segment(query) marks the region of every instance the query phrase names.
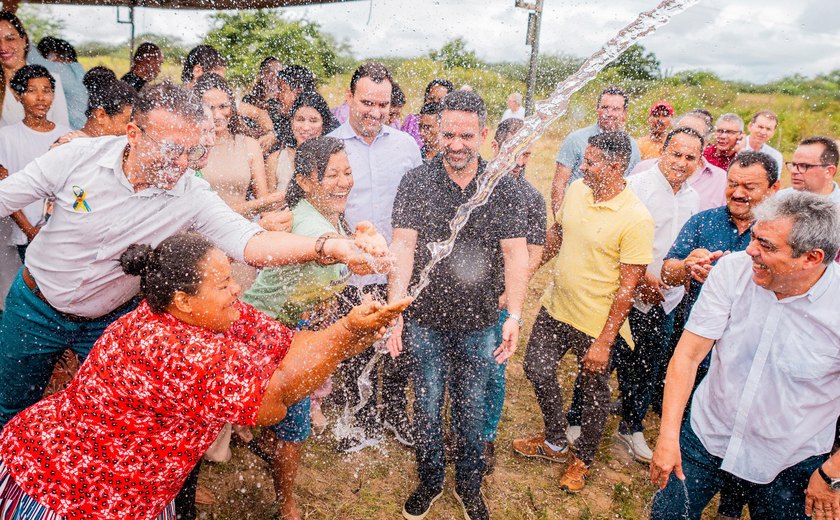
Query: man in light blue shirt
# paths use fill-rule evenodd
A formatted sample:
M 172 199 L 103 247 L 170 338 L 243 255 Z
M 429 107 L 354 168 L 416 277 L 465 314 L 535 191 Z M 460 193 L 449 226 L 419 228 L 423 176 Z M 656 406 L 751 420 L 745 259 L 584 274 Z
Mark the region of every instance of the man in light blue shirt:
M 387 68 L 380 63 L 367 63 L 360 66 L 353 74 L 347 96 L 349 119 L 329 135 L 343 140 L 353 173 L 354 185 L 349 195 L 345 216 L 351 228 L 358 222 L 365 220 L 373 222 L 390 244 L 392 234 L 391 218 L 394 200 L 402 177 L 408 171 L 422 164 L 420 151 L 414 139 L 408 134 L 383 124 L 388 120 L 393 79 Z M 407 356 L 395 359 L 386 358 L 383 373 L 383 412 L 382 425 L 393 433 L 399 442 L 413 447 L 413 428 L 405 411 L 407 402 L 406 393 L 409 371 Z M 375 396 L 356 415 L 356 422 L 365 430 L 365 439 L 347 438 L 340 440 L 338 450 L 345 452 L 353 452 L 378 443 L 382 436 Z M 383 301 L 387 298 L 387 276 L 354 276 L 344 294 L 347 302 L 359 302 L 362 294 L 370 294 Z M 339 378 L 345 383 L 344 393 L 350 405 L 354 407 L 358 403 L 357 381 L 374 352 L 372 348 L 343 364 Z M 373 388 L 377 388 L 377 370 L 372 370 L 371 377 Z
M 578 130 L 568 135 L 561 145 L 556 158 L 556 167 L 554 179 L 552 183 L 552 209 L 555 214 L 559 211 L 567 187 L 572 181 L 582 178 L 583 174 L 580 169 L 587 144 L 589 138 L 603 132 L 612 132 L 624 130 L 629 102 L 629 98 L 625 92 L 616 86 L 609 86 L 599 94 L 597 106 L 597 123 Z M 640 159 L 640 153 L 636 141 L 631 138 L 631 157 L 625 176 L 631 172 Z

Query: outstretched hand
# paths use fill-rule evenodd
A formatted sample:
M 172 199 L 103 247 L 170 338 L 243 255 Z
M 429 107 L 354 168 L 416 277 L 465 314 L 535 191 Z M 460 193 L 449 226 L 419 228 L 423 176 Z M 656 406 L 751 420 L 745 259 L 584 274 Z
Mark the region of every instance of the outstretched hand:
M 345 240 L 328 240 L 325 247 L 329 255 L 348 266 L 348 268 L 356 274 L 363 275 L 389 272 L 394 260 L 389 250 L 385 239 L 370 222 L 363 221 L 357 224 L 353 241 Z
M 386 329 L 408 306 L 413 300 L 409 296 L 390 304 L 383 304 L 367 296 L 360 305 L 355 306 L 345 318 L 345 325 L 350 332 L 359 338 L 358 344 L 360 352 L 384 336 Z

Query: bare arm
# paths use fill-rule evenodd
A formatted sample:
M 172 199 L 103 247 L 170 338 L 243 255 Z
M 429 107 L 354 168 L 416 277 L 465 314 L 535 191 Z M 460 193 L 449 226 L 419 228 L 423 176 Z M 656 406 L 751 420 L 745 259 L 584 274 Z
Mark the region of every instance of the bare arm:
M 259 144 L 253 138 L 246 138 L 245 143 L 250 171 L 251 185 L 256 198 L 233 205 L 233 210 L 248 218 L 253 217 L 265 211 L 270 211 L 278 209 L 285 203 L 285 194 L 269 191 L 265 165 L 262 159 L 262 153 Z
M 31 224 L 27 218 L 22 211 L 16 211 L 10 215 L 11 218 L 15 223 L 27 237 L 30 241 L 37 235 L 39 228 Z
M 507 300 L 507 307 L 510 314 L 521 317 L 529 276 L 529 259 L 526 241 L 524 237 L 500 240 L 504 261 L 505 292 Z M 502 326 L 502 345 L 493 353 L 498 363 L 503 363 L 515 353 L 518 343 L 520 328 L 519 324 L 516 320 L 508 319 Z
M 560 210 L 567 186 L 572 173 L 571 169 L 561 163 L 556 163 L 555 174 L 552 183 L 551 193 L 552 213 L 556 215 Z
M 682 473 L 679 443 L 679 437 L 684 410 L 693 389 L 697 369 L 714 344 L 714 340 L 702 337 L 686 330 L 681 337 L 667 369 L 660 431 L 650 468 L 651 481 L 663 489 L 672 471 L 681 479 L 685 478 Z
M 672 287 L 685 284 L 692 276 L 698 281 L 703 283 L 711 268 L 713 262 L 724 256 L 725 252 L 719 251 L 711 252 L 703 248 L 699 248 L 692 251 L 684 260 L 670 259 L 666 260 L 661 271 L 663 282 Z
M 418 234 L 414 229 L 396 228 L 393 233 L 390 249 L 395 259 L 394 265 L 389 274 L 388 285 L 388 302 L 394 302 L 406 296 L 413 268 L 415 251 Z M 392 357 L 397 357 L 402 351 L 402 341 L 403 319 L 401 315 L 397 320 L 386 345 Z
M 277 175 L 276 175 L 280 150 L 273 152 L 265 159 L 265 166 L 266 180 L 269 191 L 272 192 L 276 191 L 277 187 Z
M 542 264 L 542 260 L 544 248 L 542 245 L 529 244 L 527 245 L 528 257 L 528 280 L 530 280 Z
M 540 261 L 540 266 L 545 264 L 558 254 L 563 240 L 563 233 L 562 226 L 558 223 L 554 223 L 547 231 L 545 244 L 542 253 L 542 257 Z
M 370 347 L 384 332 L 383 328 L 404 310 L 412 300 L 406 298 L 385 307 L 371 299 L 353 309 L 350 314 L 324 330 L 316 331 L 303 331 L 296 333 L 288 353 L 272 376 L 263 397 L 257 415 L 257 425 L 275 424 L 285 416 L 288 407 L 302 399 L 320 386 L 335 369 L 341 361 Z
M 263 134 L 273 131 L 273 124 L 269 115 L 268 112 L 249 103 L 242 102 L 237 107 L 237 111 L 239 115 L 254 120 L 259 126 Z

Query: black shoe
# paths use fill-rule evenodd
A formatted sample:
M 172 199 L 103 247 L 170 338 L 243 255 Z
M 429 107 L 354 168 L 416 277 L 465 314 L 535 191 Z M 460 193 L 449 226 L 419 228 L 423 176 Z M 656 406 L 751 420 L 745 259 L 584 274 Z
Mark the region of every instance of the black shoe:
M 489 520 L 489 513 L 483 497 L 480 492 L 473 496 L 461 496 L 456 489 L 454 492 L 455 497 L 463 510 L 465 520 Z
M 426 487 L 420 484 L 405 502 L 402 513 L 404 518 L 408 520 L 420 520 L 425 518 L 434 502 L 442 496 L 443 492 L 442 487 L 438 489 L 433 489 Z
M 403 413 L 401 417 L 390 417 L 385 419 L 383 423 L 384 428 L 392 433 L 397 441 L 401 444 L 407 447 L 414 447 L 415 441 L 414 427 L 410 419 Z
M 483 455 L 484 467 L 484 475 L 486 476 L 491 474 L 494 472 L 496 461 L 495 450 L 495 446 L 493 441 L 486 441 L 484 444 L 484 451 Z

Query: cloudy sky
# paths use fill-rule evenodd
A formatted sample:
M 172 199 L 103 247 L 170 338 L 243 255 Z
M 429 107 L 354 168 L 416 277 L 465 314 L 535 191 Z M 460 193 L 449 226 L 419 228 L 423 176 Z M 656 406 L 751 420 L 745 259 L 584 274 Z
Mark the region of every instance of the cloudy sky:
M 764 82 L 795 73 L 810 75 L 840 68 L 840 25 L 838 21 L 837 0 L 738 0 L 703 0 L 642 42 L 659 57 L 665 70 L 674 72 L 689 69 L 712 70 L 724 78 Z M 481 58 L 490 61 L 525 61 L 531 51 L 524 45 L 527 11 L 513 7 L 514 0 L 362 0 L 339 4 L 287 9 L 288 16 L 315 21 L 339 40 L 347 40 L 357 57 L 421 55 L 455 37 L 463 37 Z M 639 13 L 655 6 L 658 0 L 544 0 L 545 8 L 540 45 L 543 52 L 588 56 Z M 91 38 L 113 42 L 124 41 L 128 36 L 128 26 L 116 24 L 116 9 L 105 7 L 51 7 L 51 14 L 65 21 L 67 38 L 76 43 Z M 152 32 L 176 35 L 191 43 L 197 42 L 208 29 L 210 23 L 206 12 L 137 9 L 137 33 Z

